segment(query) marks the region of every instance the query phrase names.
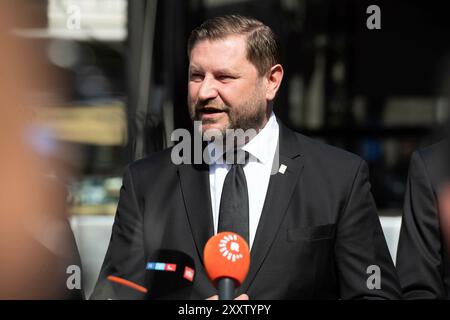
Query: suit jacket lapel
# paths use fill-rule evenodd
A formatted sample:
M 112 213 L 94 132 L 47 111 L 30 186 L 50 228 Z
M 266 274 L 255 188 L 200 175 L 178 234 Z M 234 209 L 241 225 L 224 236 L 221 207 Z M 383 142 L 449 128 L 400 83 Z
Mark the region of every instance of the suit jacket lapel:
M 303 163 L 300 154 L 299 142 L 293 131 L 285 127 L 279 122 L 280 126 L 279 145 L 279 165 L 285 165 L 286 167 L 284 174 L 277 171 L 277 173 L 272 175 L 270 179 L 263 209 L 251 251 L 251 263 L 249 273 L 244 283 L 239 290 L 240 294 L 247 292 L 263 262 L 277 234 L 282 221 L 286 213 L 289 202 L 300 175 L 303 168 Z
M 179 166 L 178 170 L 180 178 L 182 192 L 190 226 L 198 252 L 198 253 L 203 263 L 203 250 L 209 238 L 214 235 L 214 231 L 212 215 L 212 209 L 210 195 L 209 172 L 209 168 L 206 164 L 198 165 L 183 164 Z

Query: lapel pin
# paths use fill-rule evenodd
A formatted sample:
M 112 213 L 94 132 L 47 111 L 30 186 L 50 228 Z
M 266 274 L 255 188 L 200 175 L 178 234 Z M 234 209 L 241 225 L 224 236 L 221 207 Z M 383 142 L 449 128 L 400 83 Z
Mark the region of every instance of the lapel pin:
M 287 166 L 283 164 L 281 164 L 278 171 L 279 173 L 284 174 L 287 168 Z

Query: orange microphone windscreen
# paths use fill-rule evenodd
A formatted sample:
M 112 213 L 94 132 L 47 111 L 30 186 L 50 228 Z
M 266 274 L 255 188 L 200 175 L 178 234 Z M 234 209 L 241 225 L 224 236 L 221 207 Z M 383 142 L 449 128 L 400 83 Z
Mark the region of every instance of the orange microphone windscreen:
M 250 256 L 248 244 L 242 237 L 235 233 L 231 232 L 221 232 L 209 239 L 204 249 L 204 263 L 208 277 L 216 285 L 217 280 L 224 277 L 234 279 L 236 287 L 240 286 L 244 281 L 249 269 L 250 263 Z

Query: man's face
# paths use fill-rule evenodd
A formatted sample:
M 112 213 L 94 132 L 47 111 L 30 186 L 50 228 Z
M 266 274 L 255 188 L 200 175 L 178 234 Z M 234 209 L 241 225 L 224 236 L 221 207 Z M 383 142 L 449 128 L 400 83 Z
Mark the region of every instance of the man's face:
M 224 135 L 226 129 L 262 129 L 268 120 L 267 109 L 267 104 L 265 92 L 267 85 L 264 77 L 260 77 L 256 68 L 246 57 L 246 40 L 244 36 L 232 36 L 218 40 L 204 40 L 195 44 L 190 53 L 190 58 L 188 88 L 188 100 L 189 110 L 192 120 L 201 121 L 203 134 L 207 129 L 219 129 Z

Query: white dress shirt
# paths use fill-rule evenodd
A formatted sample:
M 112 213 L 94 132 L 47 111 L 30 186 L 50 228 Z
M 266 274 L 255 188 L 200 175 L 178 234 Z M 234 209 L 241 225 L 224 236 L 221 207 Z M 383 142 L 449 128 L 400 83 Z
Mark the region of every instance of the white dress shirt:
M 247 181 L 249 205 L 249 246 L 252 247 L 257 228 L 265 201 L 273 163 L 279 137 L 279 126 L 273 113 L 262 130 L 245 145 L 241 148 L 248 152 L 251 156 L 248 163 L 244 167 L 244 171 Z M 209 167 L 209 173 L 210 189 L 214 227 L 215 234 L 217 233 L 219 216 L 219 212 L 222 190 L 225 178 L 231 166 L 225 163 L 217 163 L 222 154 L 217 154 L 213 155 L 213 148 L 210 143 L 208 146 L 209 155 L 212 163 Z

